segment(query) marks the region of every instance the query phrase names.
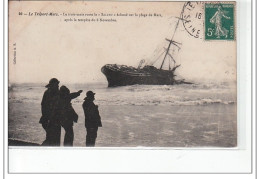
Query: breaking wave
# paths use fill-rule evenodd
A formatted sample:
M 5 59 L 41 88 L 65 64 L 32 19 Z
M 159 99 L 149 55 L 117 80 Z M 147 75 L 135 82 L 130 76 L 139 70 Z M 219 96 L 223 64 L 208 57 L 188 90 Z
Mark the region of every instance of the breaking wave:
M 81 89 L 84 91 L 81 96 L 76 99 L 72 100 L 72 103 L 76 105 L 81 105 L 85 96 L 86 91 L 91 90 L 95 91 L 96 95 L 96 103 L 99 105 L 134 105 L 138 106 L 151 105 L 199 105 L 222 104 L 228 105 L 236 103 L 236 84 L 224 83 L 217 84 L 211 83 L 209 84 L 194 84 L 190 85 L 186 84 L 178 85 L 164 85 L 160 86 L 152 85 L 137 85 L 111 88 L 107 88 L 106 84 L 101 85 L 89 84 L 74 85 L 68 86 L 72 92 Z M 29 85 L 21 86 L 13 86 L 9 93 L 9 102 L 14 103 L 35 103 L 36 105 L 40 105 L 44 91 L 47 89 L 42 85 L 35 85 L 27 86 Z

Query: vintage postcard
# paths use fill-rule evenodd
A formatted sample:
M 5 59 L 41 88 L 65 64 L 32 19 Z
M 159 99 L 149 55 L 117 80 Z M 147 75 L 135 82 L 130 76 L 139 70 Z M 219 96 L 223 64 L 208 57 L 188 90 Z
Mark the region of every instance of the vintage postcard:
M 9 65 L 8 108 L 8 140 L 9 146 L 35 146 L 44 147 L 48 146 L 61 147 L 176 147 L 187 148 L 234 148 L 238 146 L 237 123 L 237 79 L 236 2 L 202 2 L 145 2 L 91 1 L 9 1 Z

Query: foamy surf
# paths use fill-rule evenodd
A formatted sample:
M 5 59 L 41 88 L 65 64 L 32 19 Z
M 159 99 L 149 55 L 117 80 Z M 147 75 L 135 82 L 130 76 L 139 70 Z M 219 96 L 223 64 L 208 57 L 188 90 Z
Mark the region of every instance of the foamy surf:
M 177 106 L 202 105 L 221 104 L 228 105 L 236 103 L 236 86 L 232 84 L 227 83 L 223 83 L 217 84 L 212 83 L 208 84 L 195 84 L 189 85 L 185 84 L 181 85 L 164 85 L 160 86 L 154 85 L 139 85 L 127 86 L 111 88 L 107 88 L 105 84 L 104 85 L 96 84 L 87 84 L 67 85 L 72 92 L 81 89 L 85 91 L 90 90 L 95 91 L 96 95 L 96 103 L 99 105 L 115 105 L 152 106 L 164 105 Z M 46 89 L 43 85 L 35 84 L 25 85 L 19 84 L 21 85 L 13 85 L 11 90 L 9 92 L 9 102 L 16 103 L 33 103 L 40 104 L 43 94 Z M 75 105 L 82 104 L 85 96 L 83 92 L 83 95 L 72 101 Z

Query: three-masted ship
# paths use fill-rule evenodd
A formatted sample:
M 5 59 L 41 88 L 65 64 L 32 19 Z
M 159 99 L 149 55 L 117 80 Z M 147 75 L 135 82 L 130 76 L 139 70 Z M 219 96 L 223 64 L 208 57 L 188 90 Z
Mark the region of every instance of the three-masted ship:
M 142 85 L 172 85 L 180 82 L 179 80 L 175 80 L 175 76 L 174 74 L 175 70 L 181 65 L 176 65 L 176 63 L 173 57 L 169 52 L 171 45 L 176 45 L 179 49 L 179 43 L 172 40 L 166 39 L 169 43 L 168 47 L 166 50 L 164 58 L 159 69 L 152 65 L 146 65 L 143 67 L 141 67 L 145 60 L 141 60 L 139 65 L 137 68 L 129 66 L 123 65 L 111 64 L 107 64 L 102 67 L 101 70 L 106 77 L 108 82 L 108 87 L 122 86 L 139 84 Z M 169 64 L 169 69 L 166 70 L 161 67 L 163 67 L 167 57 L 175 64 L 172 68 Z
M 179 19 L 175 28 L 174 34 L 171 39 L 165 39 L 168 43 L 168 47 L 164 49 L 163 53 L 153 62 L 149 65 L 142 66 L 145 60 L 141 60 L 139 66 L 136 68 L 131 66 L 112 64 L 108 64 L 104 65 L 101 69 L 102 73 L 106 76 L 108 83 L 108 87 L 122 86 L 139 84 L 142 85 L 171 85 L 183 83 L 189 83 L 182 80 L 175 80 L 175 70 L 181 65 L 179 64 L 177 65 L 174 58 L 171 54 L 176 48 L 180 50 L 181 43 L 174 41 L 173 38 L 178 26 L 180 19 Z M 156 68 L 153 64 L 164 54 L 160 68 Z M 168 69 L 162 69 L 166 65 L 165 61 L 169 61 Z

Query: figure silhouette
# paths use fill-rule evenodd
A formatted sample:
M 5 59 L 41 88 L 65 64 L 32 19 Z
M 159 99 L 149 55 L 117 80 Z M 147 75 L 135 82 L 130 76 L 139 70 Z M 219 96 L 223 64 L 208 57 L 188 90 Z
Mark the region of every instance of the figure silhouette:
M 74 121 L 76 124 L 78 120 L 78 116 L 77 114 L 73 108 L 71 103 L 70 90 L 65 86 L 61 86 L 60 89 L 60 98 L 59 105 L 60 109 L 61 125 L 64 128 L 65 132 L 64 142 L 64 146 L 73 146 L 74 135 L 73 126 Z M 83 91 L 81 90 L 78 92 L 80 93 Z
M 45 86 L 47 89 L 44 93 L 41 104 L 42 116 L 39 122 L 43 125 L 42 126 L 46 132 L 46 138 L 42 145 L 47 146 L 60 146 L 61 126 L 62 110 L 63 105 L 61 105 L 62 98 L 63 92 L 61 95 L 59 88 L 59 80 L 55 78 L 52 78 L 46 86 Z M 82 91 L 83 90 L 79 90 L 78 92 L 73 93 L 69 93 L 69 98 L 70 100 L 75 98 L 79 96 Z
M 95 146 L 95 143 L 97 136 L 98 127 L 102 127 L 101 118 L 99 114 L 98 106 L 94 104 L 95 97 L 95 93 L 91 92 L 93 91 L 89 91 L 86 93 L 87 97 L 83 100 L 85 100 L 83 104 L 83 108 L 85 116 L 85 126 L 87 131 L 86 140 L 86 146 L 93 147 Z

